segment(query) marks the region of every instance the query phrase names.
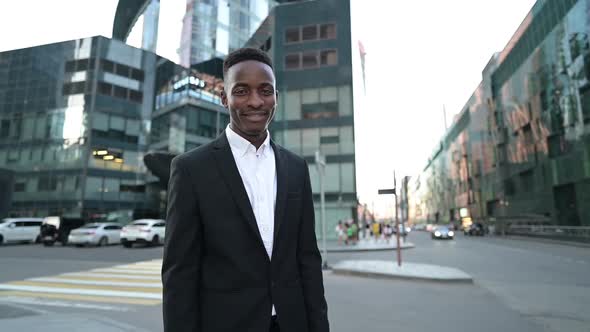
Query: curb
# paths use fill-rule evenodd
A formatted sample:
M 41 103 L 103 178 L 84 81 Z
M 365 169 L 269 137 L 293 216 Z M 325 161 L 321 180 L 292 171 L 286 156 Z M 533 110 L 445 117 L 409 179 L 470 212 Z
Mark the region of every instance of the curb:
M 460 270 L 452 268 L 428 264 L 407 263 L 400 268 L 392 262 L 386 261 L 364 261 L 360 260 L 356 261 L 351 260 L 339 262 L 332 267 L 332 273 L 342 275 L 350 275 L 374 278 L 403 280 L 425 282 L 432 282 L 450 284 L 473 284 L 474 282 L 471 276 Z
M 335 247 L 328 247 L 327 251 L 330 253 L 331 252 L 360 252 L 381 251 L 395 251 L 397 247 L 393 246 L 386 246 L 376 247 L 370 248 L 372 247 L 366 247 L 366 248 L 350 246 L 351 247 L 341 247 L 343 248 Z M 400 246 L 400 249 L 403 250 L 411 249 L 415 248 L 415 244 L 409 243 L 403 246 Z M 320 251 L 322 251 L 321 248 Z
M 345 269 L 332 268 L 331 271 L 335 274 L 340 275 L 357 276 L 362 277 L 382 279 L 397 280 L 415 281 L 422 282 L 431 282 L 447 284 L 472 284 L 474 283 L 473 279 L 469 278 L 443 279 L 424 277 L 406 276 L 389 274 L 385 274 L 365 271 L 356 271 Z

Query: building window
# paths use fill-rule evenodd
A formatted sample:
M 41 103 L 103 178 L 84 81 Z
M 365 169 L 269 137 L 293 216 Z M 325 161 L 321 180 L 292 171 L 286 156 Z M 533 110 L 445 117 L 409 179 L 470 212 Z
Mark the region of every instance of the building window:
M 129 92 L 129 99 L 137 103 L 141 103 L 143 98 L 143 96 L 142 92 L 130 89 Z
M 309 26 L 304 26 L 302 29 L 302 41 L 306 41 L 317 40 L 318 38 L 318 26 L 316 25 L 311 25 Z
M 339 136 L 324 136 L 320 137 L 320 144 L 330 144 L 339 143 Z
M 23 182 L 16 182 L 14 185 L 14 192 L 24 192 L 25 190 L 25 183 Z
M 84 93 L 85 83 L 84 81 L 80 82 L 66 83 L 63 86 L 63 95 L 67 95 L 80 94 Z
M 299 69 L 301 65 L 300 62 L 300 55 L 299 53 L 296 53 L 292 54 L 287 54 L 285 57 L 285 68 L 288 69 Z
M 144 72 L 141 70 L 133 68 L 131 68 L 131 78 L 138 81 L 142 82 L 144 79 Z
M 338 61 L 337 60 L 337 50 L 322 50 L 320 53 L 320 62 L 321 66 L 332 66 L 337 65 Z
M 120 64 L 116 64 L 115 70 L 115 74 L 119 76 L 125 77 L 129 77 L 129 72 L 131 68 L 125 65 Z
M 338 117 L 338 102 L 331 102 L 329 103 L 303 104 L 302 105 L 302 119 L 313 119 L 330 118 L 334 118 Z
M 51 176 L 45 175 L 39 177 L 38 186 L 38 190 L 41 191 L 55 191 L 57 188 L 57 178 Z
M 103 71 L 107 72 L 114 73 L 114 64 L 113 62 L 108 60 L 102 59 L 101 62 L 101 67 Z
M 103 82 L 98 82 L 98 93 L 105 95 L 109 95 L 110 96 L 112 92 L 112 88 L 113 86 L 111 84 Z
M 317 52 L 313 51 L 314 52 L 306 52 L 302 54 L 302 68 L 306 69 L 309 68 L 313 68 L 318 67 L 318 61 Z
M 300 28 L 298 27 L 290 27 L 292 28 L 287 28 L 285 32 L 285 43 L 295 43 L 300 41 Z
M 328 23 L 330 24 L 324 24 L 320 25 L 320 39 L 335 39 L 336 37 L 336 24 L 332 23 Z
M 122 87 L 116 86 L 114 86 L 114 96 L 118 98 L 125 99 L 127 98 L 127 89 Z

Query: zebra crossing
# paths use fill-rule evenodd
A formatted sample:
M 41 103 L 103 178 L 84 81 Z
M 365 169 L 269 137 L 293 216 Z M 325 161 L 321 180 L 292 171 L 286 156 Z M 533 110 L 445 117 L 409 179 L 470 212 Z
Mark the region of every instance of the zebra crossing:
M 95 302 L 109 304 L 154 305 L 160 304 L 162 300 L 162 287 L 160 274 L 162 262 L 160 259 L 146 261 L 76 272 L 72 272 L 56 275 L 32 278 L 4 283 L 0 283 L 0 300 L 10 301 L 33 300 L 84 302 Z

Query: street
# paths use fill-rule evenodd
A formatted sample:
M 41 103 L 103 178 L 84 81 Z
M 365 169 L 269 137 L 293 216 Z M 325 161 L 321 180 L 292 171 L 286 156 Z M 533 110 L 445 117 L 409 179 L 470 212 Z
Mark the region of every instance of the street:
M 403 252 L 403 259 L 415 263 L 426 263 L 458 268 L 473 276 L 474 284 L 449 284 L 342 276 L 325 272 L 325 283 L 332 331 L 340 332 L 365 331 L 570 331 L 590 331 L 590 248 L 567 246 L 517 239 L 481 238 L 458 236 L 454 241 L 432 241 L 427 232 L 412 232 L 407 239 L 417 246 Z M 162 247 L 125 249 L 120 246 L 100 248 L 43 247 L 39 245 L 9 245 L 0 247 L 0 287 L 4 287 L 0 294 L 0 330 L 9 332 L 13 322 L 25 320 L 32 323 L 28 331 L 53 331 L 39 324 L 59 320 L 60 324 L 80 322 L 79 330 L 93 331 L 93 323 L 103 331 L 162 331 L 161 305 L 157 297 L 161 288 L 150 286 L 158 282 L 158 263 L 162 253 Z M 331 264 L 344 259 L 370 259 L 395 260 L 394 251 L 355 253 L 331 253 L 328 258 Z M 67 294 L 52 292 L 55 288 L 74 290 Z M 111 275 L 110 279 L 93 277 L 99 274 Z M 122 296 L 129 293 L 136 294 L 134 299 Z M 127 281 L 126 287 L 111 285 Z M 70 324 L 65 330 L 78 330 Z M 33 292 L 18 289 L 38 289 Z M 96 294 L 111 294 L 107 298 Z

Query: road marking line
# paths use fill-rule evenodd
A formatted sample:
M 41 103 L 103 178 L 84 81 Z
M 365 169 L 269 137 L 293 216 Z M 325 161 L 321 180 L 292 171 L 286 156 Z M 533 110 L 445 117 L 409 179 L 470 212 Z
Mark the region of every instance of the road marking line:
M 87 280 L 74 279 L 62 278 L 43 277 L 39 278 L 35 278 L 27 279 L 29 281 L 39 282 L 72 284 L 83 285 L 109 286 L 130 287 L 138 287 L 159 288 L 163 288 L 161 283 L 135 282 L 123 282 L 108 280 L 109 281 Z
M 113 306 L 75 302 L 56 301 L 55 299 L 36 297 L 30 297 L 31 294 L 26 295 L 26 293 L 16 296 L 4 296 L 4 294 L 0 293 L 0 302 L 9 303 L 25 304 L 30 305 L 39 305 L 57 307 L 68 307 L 88 309 L 97 310 L 114 311 L 125 312 L 129 311 L 129 307 L 117 306 Z
M 96 278 L 117 278 L 128 279 L 151 280 L 156 280 L 161 281 L 161 275 L 156 276 L 142 275 L 130 275 L 118 273 L 109 273 L 87 272 L 75 272 L 73 273 L 66 273 L 59 275 L 62 276 L 83 277 Z
M 98 269 L 94 269 L 87 271 L 90 272 L 118 273 L 122 274 L 135 275 L 135 274 L 159 276 L 161 275 L 160 271 L 148 271 L 134 270 L 115 268 L 102 268 Z
M 89 295 L 109 297 L 124 297 L 148 299 L 153 299 L 162 300 L 162 296 L 161 291 L 157 292 L 144 292 L 122 291 L 117 291 L 101 289 L 74 288 L 64 287 L 46 287 L 22 284 L 0 284 L 0 290 L 8 290 L 32 292 L 36 292 L 55 293 L 64 294 L 85 295 Z
M 82 287 L 66 283 L 53 283 L 30 281 L 15 281 L 3 285 L 7 285 L 29 286 L 36 287 L 53 287 L 63 289 L 78 289 L 120 291 L 128 292 L 149 293 L 161 293 L 161 289 L 157 289 L 148 287 L 122 287 L 111 285 L 112 286 L 85 285 Z M 1 290 L 2 285 L 0 285 Z
M 125 281 L 126 280 L 135 280 L 156 281 L 161 282 L 161 277 L 143 276 L 144 275 L 138 276 L 133 275 L 115 274 L 88 273 L 82 272 L 77 273 L 68 273 L 55 276 L 55 278 L 66 278 L 86 280 L 99 280 L 104 279 Z
M 144 299 L 109 296 L 96 296 L 72 294 L 66 294 L 41 292 L 13 291 L 2 291 L 0 294 L 0 299 L 15 297 L 38 298 L 58 299 L 65 300 L 71 300 L 93 302 L 102 302 L 126 304 L 143 305 L 156 305 L 162 302 L 159 300 Z
M 144 267 L 140 266 L 126 265 L 117 265 L 109 268 L 119 269 L 123 269 L 135 271 L 149 271 L 160 272 L 160 268 Z

